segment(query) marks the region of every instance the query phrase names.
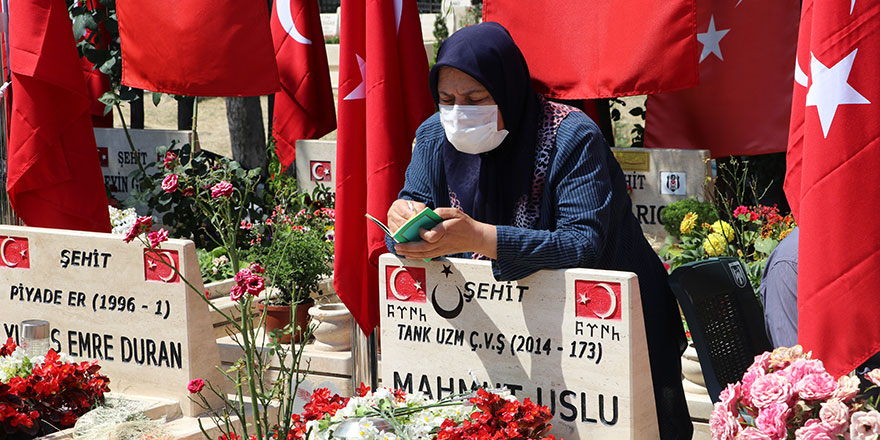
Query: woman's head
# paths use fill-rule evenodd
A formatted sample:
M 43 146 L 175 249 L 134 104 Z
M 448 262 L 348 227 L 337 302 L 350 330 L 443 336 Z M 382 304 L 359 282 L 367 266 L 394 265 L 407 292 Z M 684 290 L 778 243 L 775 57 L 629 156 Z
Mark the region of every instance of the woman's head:
M 443 43 L 439 52 L 437 62 L 431 71 L 430 78 L 431 91 L 436 102 L 441 105 L 498 105 L 499 113 L 499 130 L 506 127 L 515 134 L 522 119 L 527 103 L 534 95 L 525 59 L 506 29 L 499 24 L 490 21 L 479 25 L 471 26 L 459 30 Z

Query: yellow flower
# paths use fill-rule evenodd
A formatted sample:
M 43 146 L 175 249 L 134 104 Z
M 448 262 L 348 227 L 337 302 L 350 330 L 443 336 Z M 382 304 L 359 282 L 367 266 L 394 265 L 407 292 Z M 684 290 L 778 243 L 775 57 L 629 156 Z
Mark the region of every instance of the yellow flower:
M 718 234 L 725 238 L 727 242 L 732 242 L 734 239 L 734 230 L 731 225 L 726 222 L 722 220 L 718 220 L 710 226 L 713 232 Z
M 727 245 L 727 241 L 724 236 L 717 232 L 713 232 L 707 236 L 702 245 L 708 256 L 718 256 L 723 254 L 725 250 Z
M 701 228 L 705 230 L 711 230 L 712 226 L 708 223 L 704 222 L 701 224 Z
M 778 237 L 779 242 L 780 241 L 782 240 L 792 232 L 793 228 L 789 229 L 788 229 L 781 231 Z
M 698 217 L 696 213 L 692 212 L 688 212 L 680 224 L 680 232 L 683 234 L 690 234 L 693 230 L 696 224 Z

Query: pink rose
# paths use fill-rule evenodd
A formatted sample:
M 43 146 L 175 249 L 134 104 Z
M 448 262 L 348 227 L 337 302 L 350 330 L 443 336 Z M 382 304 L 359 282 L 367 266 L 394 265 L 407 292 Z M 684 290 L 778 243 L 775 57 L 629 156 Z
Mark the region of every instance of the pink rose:
M 232 185 L 227 181 L 224 180 L 211 187 L 211 192 L 212 198 L 224 197 L 228 197 L 232 195 L 234 189 Z
M 733 440 L 740 430 L 740 426 L 733 414 L 729 411 L 719 402 L 715 404 L 709 422 L 712 440 Z
M 876 369 L 874 369 L 869 372 L 865 374 L 865 378 L 867 379 L 875 385 L 880 386 L 880 368 Z
M 230 293 L 230 299 L 233 301 L 239 301 L 242 297 L 246 291 L 246 289 L 239 285 L 236 285 L 231 288 Z
M 161 185 L 162 190 L 167 193 L 171 193 L 175 192 L 178 188 L 178 175 L 172 174 L 165 177 Z
M 247 279 L 245 283 L 245 288 L 248 293 L 254 296 L 258 295 L 265 289 L 264 280 L 261 276 L 253 275 Z
M 243 285 L 247 280 L 249 278 L 253 275 L 250 269 L 241 269 L 234 277 L 234 281 L 239 285 Z
M 785 438 L 786 434 L 786 424 L 791 412 L 787 404 L 777 402 L 773 402 L 759 411 L 758 417 L 755 420 L 755 426 L 763 433 L 774 440 L 781 440 Z
M 265 272 L 265 269 L 261 267 L 259 263 L 255 262 L 254 262 L 249 265 L 249 269 L 254 273 L 257 274 L 261 274 Z
M 827 373 L 821 361 L 809 359 L 796 359 L 787 367 L 782 371 L 789 379 L 791 383 L 796 383 L 802 379 L 805 376 L 809 374 L 818 374 Z
M 815 419 L 811 419 L 803 426 L 795 431 L 795 436 L 796 440 L 833 440 L 836 438 L 830 434 L 820 421 Z
M 720 402 L 727 410 L 732 411 L 735 409 L 736 404 L 740 397 L 740 383 L 734 384 L 728 384 L 726 388 L 720 392 L 719 397 Z
M 838 399 L 832 399 L 826 402 L 822 402 L 819 416 L 822 423 L 831 435 L 842 434 L 845 432 L 849 418 L 849 407 Z
M 159 247 L 160 243 L 164 242 L 168 240 L 168 235 L 167 230 L 161 229 L 157 231 L 151 232 L 146 236 L 149 242 L 151 248 Z
M 848 402 L 858 393 L 860 382 L 859 378 L 854 376 L 843 376 L 838 379 L 838 387 L 832 394 L 832 399 L 837 399 L 843 402 Z
M 812 373 L 806 375 L 800 380 L 796 384 L 795 388 L 800 397 L 805 400 L 815 400 L 824 399 L 830 396 L 837 387 L 837 383 L 833 377 L 826 372 L 820 374 Z
M 143 232 L 149 230 L 152 226 L 152 217 L 147 216 L 137 218 L 133 226 L 127 233 L 123 240 L 127 243 L 131 242 L 135 238 Z
M 171 151 L 167 152 L 163 160 L 163 164 L 166 169 L 172 169 L 174 165 L 174 161 L 177 159 L 177 155 Z
M 740 390 L 742 394 L 742 398 L 745 404 L 751 405 L 751 389 L 756 379 L 765 375 L 766 371 L 761 366 L 753 364 L 744 375 L 741 381 L 741 386 Z
M 773 439 L 756 428 L 749 426 L 736 435 L 736 440 L 773 440 Z
M 751 403 L 758 408 L 764 408 L 775 402 L 783 403 L 787 405 L 793 396 L 794 391 L 792 385 L 784 375 L 778 374 L 768 374 L 755 379 L 750 391 Z
M 880 414 L 875 409 L 869 412 L 859 411 L 854 413 L 851 418 L 850 431 L 850 436 L 851 440 L 877 440 L 880 436 Z
M 204 388 L 205 384 L 204 379 L 198 378 L 190 381 L 187 387 L 188 391 L 192 394 L 199 393 Z

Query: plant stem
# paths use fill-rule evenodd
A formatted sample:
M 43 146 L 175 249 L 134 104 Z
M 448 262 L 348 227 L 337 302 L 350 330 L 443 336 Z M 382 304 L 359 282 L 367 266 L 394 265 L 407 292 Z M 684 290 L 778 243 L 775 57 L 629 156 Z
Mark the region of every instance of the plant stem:
M 146 176 L 146 171 L 141 161 L 137 150 L 135 147 L 126 123 L 119 101 L 117 99 L 115 106 L 119 115 L 122 126 L 127 139 L 131 150 L 135 158 L 136 163 L 140 171 Z
M 243 340 L 243 346 L 245 349 L 246 374 L 251 397 L 252 411 L 254 423 L 257 439 L 263 439 L 260 423 L 261 418 L 258 398 L 256 392 L 254 364 L 254 353 L 256 349 L 253 343 L 249 342 L 251 330 L 250 319 L 251 321 L 250 311 L 252 300 L 248 294 L 243 307 L 247 310 L 242 310 L 241 323 L 243 330 L 242 334 Z

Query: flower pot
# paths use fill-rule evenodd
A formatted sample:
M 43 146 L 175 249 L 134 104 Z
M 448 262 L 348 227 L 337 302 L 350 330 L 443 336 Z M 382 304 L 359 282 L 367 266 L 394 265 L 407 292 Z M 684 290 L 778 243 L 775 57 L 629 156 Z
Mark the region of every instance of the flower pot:
M 266 305 L 262 300 L 257 303 L 257 307 L 261 315 L 265 309 L 265 318 L 263 326 L 267 333 L 282 328 L 291 323 L 291 305 Z M 293 337 L 289 334 L 284 335 L 279 342 L 283 343 L 303 343 L 303 334 L 308 325 L 309 319 L 308 310 L 314 304 L 313 300 L 309 299 L 296 305 L 295 321 L 293 324 L 294 330 L 292 334 Z
M 314 332 L 315 340 L 314 348 L 327 351 L 347 351 L 351 349 L 351 315 L 347 308 L 342 304 L 335 303 L 333 304 L 324 304 L 316 306 L 310 308 L 308 313 L 318 323 Z
M 708 394 L 705 381 L 695 347 L 690 343 L 681 358 L 682 368 L 682 373 L 684 377 L 683 386 L 686 392 L 697 394 Z

